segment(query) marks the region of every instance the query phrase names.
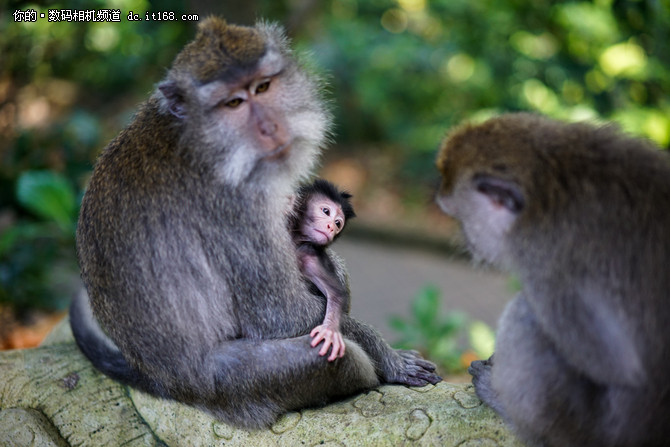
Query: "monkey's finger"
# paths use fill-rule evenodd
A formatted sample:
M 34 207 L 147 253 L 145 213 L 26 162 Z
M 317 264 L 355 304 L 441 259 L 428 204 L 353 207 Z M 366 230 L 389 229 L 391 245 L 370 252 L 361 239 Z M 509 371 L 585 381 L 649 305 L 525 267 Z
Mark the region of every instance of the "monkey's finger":
M 436 365 L 434 363 L 422 358 L 419 352 L 414 350 L 397 350 L 398 354 L 408 363 L 417 365 L 426 370 L 433 371 L 436 369 Z
M 428 385 L 429 382 L 425 380 L 415 377 L 410 376 L 406 376 L 398 380 L 397 383 L 405 385 L 410 386 L 422 387 Z
M 434 384 L 439 383 L 442 379 L 441 377 L 433 373 L 425 371 L 419 371 L 415 376 L 430 383 L 434 385 Z
M 338 331 L 338 333 L 334 334 L 333 339 L 331 355 L 329 356 L 328 361 L 332 361 L 339 357 L 340 359 L 344 354 L 344 343 L 341 335 Z
M 326 340 L 325 337 L 324 338 L 322 334 L 317 337 L 314 338 L 311 343 L 311 347 L 315 347 L 321 342 Z M 321 355 L 323 355 L 322 353 Z
M 311 343 L 311 347 L 313 347 L 317 346 L 320 342 L 326 340 L 326 334 L 323 332 L 318 331 L 316 332 L 313 331 L 312 334 L 313 339 Z
M 321 333 L 322 329 L 322 326 L 317 326 L 311 331 L 310 336 L 313 337 L 318 334 Z
M 437 383 L 442 380 L 441 377 L 434 373 L 434 369 L 428 368 L 423 367 L 417 362 L 412 369 L 414 376 L 418 377 L 427 381 L 433 384 Z
M 422 359 L 416 359 L 416 364 L 422 368 L 429 371 L 435 371 L 436 367 L 437 366 L 433 363 L 429 361 Z
M 331 362 L 333 361 L 341 355 L 339 355 L 340 347 L 337 343 L 334 342 L 332 346 L 333 346 L 331 353 L 332 354 L 328 357 L 328 361 Z
M 340 351 L 339 357 L 343 357 L 345 352 L 346 347 L 342 334 L 338 332 L 337 335 L 337 337 L 339 341 L 340 348 L 339 353 Z
M 320 356 L 322 356 L 326 355 L 331 345 L 331 341 L 326 339 L 324 339 L 324 343 L 319 353 Z

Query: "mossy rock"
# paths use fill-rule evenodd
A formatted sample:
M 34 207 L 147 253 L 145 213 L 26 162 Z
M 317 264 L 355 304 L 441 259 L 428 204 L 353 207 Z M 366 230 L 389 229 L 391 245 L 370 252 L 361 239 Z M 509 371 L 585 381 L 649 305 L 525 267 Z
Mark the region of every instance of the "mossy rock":
M 233 428 L 194 408 L 171 401 L 157 399 L 114 382 L 98 372 L 78 350 L 72 339 L 68 321 L 63 321 L 40 348 L 0 352 L 0 445 L 5 446 L 100 446 L 115 445 L 134 446 L 157 445 L 180 446 L 360 446 L 399 446 L 403 445 L 450 446 L 520 446 L 498 417 L 477 398 L 471 385 L 443 383 L 421 388 L 388 385 L 321 408 L 304 410 L 283 415 L 270 429 L 250 431 Z

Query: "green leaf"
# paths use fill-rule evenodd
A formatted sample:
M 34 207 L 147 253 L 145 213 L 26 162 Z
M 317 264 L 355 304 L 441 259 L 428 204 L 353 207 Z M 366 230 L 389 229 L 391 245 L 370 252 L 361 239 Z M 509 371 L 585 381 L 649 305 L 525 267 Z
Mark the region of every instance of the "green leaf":
M 405 320 L 400 317 L 396 316 L 391 316 L 389 319 L 389 324 L 391 328 L 397 331 L 402 333 L 406 333 L 409 329 L 409 324 Z
M 493 330 L 486 324 L 480 321 L 475 321 L 470 325 L 469 334 L 470 343 L 473 349 L 480 358 L 485 359 L 489 358 L 493 354 L 495 345 L 495 335 Z
M 445 317 L 442 327 L 446 332 L 446 333 L 457 332 L 464 328 L 467 322 L 468 318 L 463 312 L 458 312 L 454 311 L 447 314 Z
M 0 257 L 11 251 L 15 246 L 23 241 L 27 241 L 32 244 L 35 239 L 42 237 L 48 237 L 52 235 L 54 229 L 43 223 L 20 223 L 11 227 L 2 233 L 0 235 Z
M 517 293 L 521 291 L 522 289 L 522 285 L 521 281 L 519 277 L 515 275 L 510 275 L 507 282 L 507 288 L 510 292 Z
M 56 222 L 62 230 L 67 230 L 73 228 L 75 224 L 76 196 L 73 189 L 64 176 L 50 171 L 29 171 L 24 173 L 18 178 L 16 193 L 17 199 L 21 205 L 43 219 Z
M 439 299 L 440 291 L 434 286 L 427 286 L 419 292 L 419 294 L 412 304 L 412 311 L 420 326 L 421 326 L 427 329 L 433 327 L 438 316 L 439 308 Z

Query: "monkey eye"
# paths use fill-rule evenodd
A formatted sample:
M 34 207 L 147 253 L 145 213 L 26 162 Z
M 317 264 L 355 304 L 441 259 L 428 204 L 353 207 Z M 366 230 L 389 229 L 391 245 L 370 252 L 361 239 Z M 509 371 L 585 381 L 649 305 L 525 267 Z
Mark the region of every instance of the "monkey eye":
M 339 229 L 341 229 L 343 225 L 343 222 L 339 219 L 338 218 L 335 222 L 336 227 Z
M 263 82 L 256 87 L 255 93 L 257 94 L 267 92 L 270 86 L 270 82 L 269 80 Z
M 244 99 L 238 98 L 234 98 L 224 103 L 225 106 L 231 108 L 236 108 L 242 104 L 243 100 Z
M 322 211 L 326 216 L 330 216 L 330 209 L 326 207 L 324 207 L 323 206 Z

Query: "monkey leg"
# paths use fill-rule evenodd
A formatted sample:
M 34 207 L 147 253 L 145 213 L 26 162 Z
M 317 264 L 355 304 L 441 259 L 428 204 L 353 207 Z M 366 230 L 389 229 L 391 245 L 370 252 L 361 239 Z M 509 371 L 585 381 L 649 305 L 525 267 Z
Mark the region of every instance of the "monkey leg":
M 397 350 L 392 348 L 385 342 L 380 334 L 373 328 L 346 315 L 342 315 L 341 328 L 344 335 L 356 341 L 373 360 L 376 366 L 378 375 L 382 382 L 408 385 L 413 386 L 423 386 L 437 383 L 442 380 L 435 372 L 436 365 L 422 358 L 417 351 Z
M 348 396 L 379 385 L 372 361 L 364 351 L 354 342 L 347 340 L 347 355 L 331 362 L 310 347 L 311 337 L 306 335 L 298 338 L 266 340 L 255 340 L 237 339 L 222 343 L 212 354 L 207 364 L 212 371 L 216 389 L 213 399 L 206 402 L 204 406 L 218 418 L 227 422 L 252 428 L 267 426 L 273 423 L 279 415 L 293 409 L 322 405 L 334 399 Z
M 287 339 L 257 340 L 237 339 L 223 342 L 208 352 L 193 346 L 181 354 L 172 351 L 171 356 L 190 358 L 190 362 L 177 361 L 172 357 L 172 368 L 151 369 L 147 372 L 132 366 L 99 328 L 92 315 L 86 294 L 82 293 L 74 299 L 70 311 L 70 322 L 76 342 L 95 367 L 113 379 L 156 396 L 175 399 L 209 411 L 221 420 L 240 426 L 255 428 L 269 426 L 280 415 L 289 410 L 324 404 L 334 399 L 347 396 L 378 386 L 379 382 L 371 359 L 354 341 L 347 340 L 347 355 L 330 363 L 310 346 L 310 335 Z

